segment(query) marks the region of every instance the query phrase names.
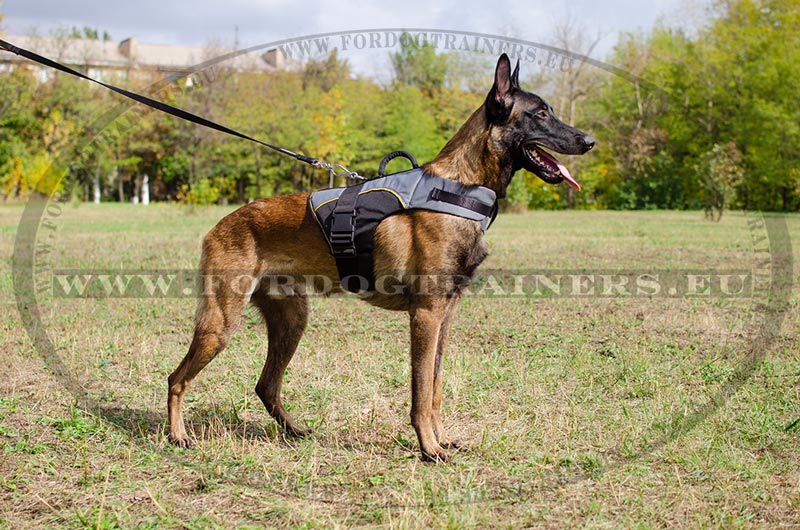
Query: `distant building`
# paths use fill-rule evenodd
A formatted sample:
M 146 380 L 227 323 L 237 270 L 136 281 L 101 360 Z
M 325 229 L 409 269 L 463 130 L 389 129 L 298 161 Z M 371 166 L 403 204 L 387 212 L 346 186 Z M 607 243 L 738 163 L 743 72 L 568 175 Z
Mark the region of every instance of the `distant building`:
M 133 37 L 120 41 L 62 37 L 19 36 L 8 35 L 3 38 L 16 45 L 72 67 L 97 80 L 108 82 L 132 81 L 137 82 L 150 82 L 169 76 L 186 76 L 186 84 L 192 84 L 193 78 L 190 74 L 202 63 L 235 51 L 231 49 L 153 44 L 140 43 Z M 242 71 L 268 71 L 285 70 L 291 66 L 291 59 L 287 59 L 280 49 L 271 49 L 265 52 L 257 52 L 241 55 L 225 61 L 220 64 Z M 15 54 L 0 50 L 0 72 L 9 71 L 21 67 L 31 69 L 39 81 L 45 82 L 54 74 L 54 70 L 31 62 Z

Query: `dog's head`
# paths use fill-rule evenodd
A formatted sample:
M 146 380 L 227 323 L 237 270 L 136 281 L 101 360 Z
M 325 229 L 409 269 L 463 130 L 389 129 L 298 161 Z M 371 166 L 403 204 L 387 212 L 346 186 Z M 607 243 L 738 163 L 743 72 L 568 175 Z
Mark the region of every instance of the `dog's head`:
M 540 97 L 519 87 L 519 60 L 512 74 L 510 60 L 504 53 L 498 60 L 495 72 L 494 83 L 486 98 L 485 107 L 492 130 L 493 141 L 500 143 L 504 152 L 510 155 L 514 172 L 523 167 L 549 184 L 558 184 L 565 180 L 575 189 L 580 190 L 580 186 L 565 167 L 545 148 L 561 154 L 575 155 L 584 154 L 595 146 L 595 140 L 584 132 L 561 121 L 555 115 L 552 108 Z

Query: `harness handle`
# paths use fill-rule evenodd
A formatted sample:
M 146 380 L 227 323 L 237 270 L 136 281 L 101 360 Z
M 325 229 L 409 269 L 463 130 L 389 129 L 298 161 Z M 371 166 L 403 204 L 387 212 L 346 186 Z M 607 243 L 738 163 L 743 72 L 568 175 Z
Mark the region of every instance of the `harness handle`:
M 385 174 L 385 170 L 388 163 L 395 158 L 399 156 L 408 159 L 411 163 L 414 169 L 419 168 L 416 158 L 408 152 L 402 150 L 398 150 L 390 153 L 384 156 L 380 164 L 378 172 L 378 176 L 382 178 Z

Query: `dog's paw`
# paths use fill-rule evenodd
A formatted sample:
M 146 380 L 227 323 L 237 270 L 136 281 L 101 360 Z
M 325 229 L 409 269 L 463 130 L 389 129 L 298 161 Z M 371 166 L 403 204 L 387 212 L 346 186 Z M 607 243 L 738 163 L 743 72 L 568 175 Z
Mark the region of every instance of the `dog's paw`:
M 451 453 L 440 446 L 439 446 L 431 450 L 422 450 L 422 460 L 427 462 L 438 463 L 445 463 L 450 462 L 452 457 Z
M 285 426 L 285 431 L 287 435 L 296 438 L 303 438 L 308 436 L 314 432 L 313 429 L 300 427 L 294 424 Z
M 447 439 L 439 441 L 440 445 L 445 449 L 457 451 L 465 449 L 465 445 L 462 441 L 455 439 Z
M 168 436 L 169 442 L 177 447 L 182 448 L 189 449 L 193 447 L 193 444 L 190 439 L 186 435 L 182 436 L 173 436 Z

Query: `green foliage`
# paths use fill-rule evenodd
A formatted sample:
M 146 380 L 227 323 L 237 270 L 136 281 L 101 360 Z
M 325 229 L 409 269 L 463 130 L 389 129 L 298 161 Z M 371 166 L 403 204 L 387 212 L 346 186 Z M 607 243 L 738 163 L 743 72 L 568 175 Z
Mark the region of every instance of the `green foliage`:
M 563 208 L 562 197 L 559 187 L 546 183 L 534 175 L 524 172 L 513 180 L 518 180 L 524 183 L 527 193 L 528 207 L 534 209 L 540 209 L 553 210 Z
M 436 121 L 431 111 L 426 108 L 427 101 L 422 91 L 417 86 L 401 86 L 386 95 L 387 115 L 385 129 L 386 136 L 385 141 L 386 151 L 401 149 L 407 150 L 416 156 L 418 160 L 430 160 L 436 155 L 443 145 L 440 137 L 437 133 Z
M 525 211 L 528 207 L 529 194 L 526 187 L 525 176 L 528 173 L 521 173 L 512 179 L 506 191 L 506 196 L 500 204 L 502 211 L 507 212 L 518 212 Z
M 523 86 L 537 92 L 555 105 L 558 115 L 597 137 L 597 148 L 587 156 L 563 158 L 583 187 L 582 193 L 544 184 L 534 176 L 518 174 L 509 191 L 508 207 L 559 208 L 663 209 L 734 208 L 795 211 L 800 206 L 800 108 L 795 101 L 800 90 L 800 13 L 794 0 L 717 0 L 707 24 L 693 35 L 660 24 L 645 33 L 622 35 L 607 60 L 633 77 L 625 78 L 577 67 L 567 72 L 523 69 L 523 75 L 536 75 L 535 87 L 523 80 Z M 65 190 L 88 199 L 94 182 L 98 180 L 104 200 L 129 200 L 144 174 L 149 176 L 152 200 L 179 200 L 194 203 L 234 202 L 348 183 L 259 147 L 138 106 L 101 131 L 91 131 L 93 119 L 119 100 L 108 92 L 59 74 L 42 84 L 24 67 L 0 74 L 0 197 L 17 200 L 35 191 Z M 166 83 L 153 96 L 268 141 L 373 176 L 383 155 L 398 148 L 410 151 L 422 162 L 432 159 L 483 99 L 490 84 L 493 59 L 463 53 L 439 54 L 431 44 L 403 35 L 399 50 L 390 54 L 395 79 L 384 86 L 365 78 L 354 78 L 349 65 L 334 53 L 322 59 L 309 61 L 300 71 L 239 72 L 218 64 L 194 76 L 190 87 L 182 82 Z M 101 38 L 98 31 L 85 27 L 72 33 L 89 38 Z M 75 152 L 87 132 L 100 140 Z M 727 160 L 719 149 L 733 143 L 737 150 Z M 721 169 L 735 158 L 735 172 Z M 391 170 L 404 169 L 400 161 Z
M 337 52 L 335 48 L 325 60 L 310 60 L 304 67 L 302 76 L 304 89 L 310 86 L 316 86 L 326 93 L 335 86 L 351 77 L 351 72 L 349 64 L 346 60 L 339 60 Z
M 609 62 L 653 84 L 649 86 L 612 77 L 592 102 L 587 126 L 598 138 L 598 152 L 591 158 L 597 170 L 596 201 L 609 208 L 697 208 L 706 205 L 709 194 L 707 178 L 708 157 L 715 147 L 734 142 L 740 152 L 743 174 L 730 184 L 725 201 L 729 206 L 768 210 L 796 210 L 800 205 L 797 168 L 800 157 L 800 109 L 795 101 L 800 85 L 800 74 L 795 66 L 800 59 L 800 11 L 792 0 L 729 0 L 715 3 L 716 14 L 708 26 L 692 39 L 681 31 L 658 26 L 648 35 L 627 35 L 616 47 Z
M 40 152 L 32 155 L 23 152 L 17 156 L 12 156 L 7 163 L 7 172 L 0 179 L 0 190 L 6 196 L 25 196 L 34 191 L 44 195 L 57 194 L 63 189 L 63 178 L 66 174 L 66 168 L 62 167 L 46 152 Z
M 335 86 L 320 96 L 320 109 L 311 117 L 317 131 L 317 141 L 313 151 L 317 157 L 322 158 L 336 164 L 349 165 L 352 159 L 353 155 L 349 148 L 350 142 L 348 137 L 347 116 L 342 104 L 342 92 L 339 86 Z
M 701 156 L 696 166 L 696 171 L 702 182 L 704 194 L 704 206 L 706 217 L 712 220 L 719 221 L 722 216 L 724 208 L 730 204 L 732 191 L 740 184 L 744 176 L 744 171 L 741 166 L 742 156 L 733 141 L 723 146 L 715 144 L 711 150 Z
M 221 178 L 214 179 L 202 178 L 197 184 L 190 187 L 189 185 L 183 185 L 177 198 L 183 203 L 193 206 L 205 206 L 217 203 L 222 195 L 230 192 L 230 184 L 227 179 Z
M 437 54 L 434 46 L 426 41 L 423 42 L 413 38 L 411 34 L 405 33 L 400 37 L 400 51 L 391 54 L 391 60 L 395 75 L 396 82 L 403 85 L 419 87 L 426 95 L 433 96 L 444 87 L 448 70 L 448 59 L 446 55 Z
M 74 26 L 70 29 L 69 38 L 99 40 L 108 41 L 112 39 L 107 30 L 101 33 L 98 29 L 85 26 L 80 29 Z

